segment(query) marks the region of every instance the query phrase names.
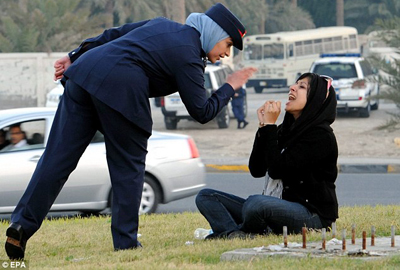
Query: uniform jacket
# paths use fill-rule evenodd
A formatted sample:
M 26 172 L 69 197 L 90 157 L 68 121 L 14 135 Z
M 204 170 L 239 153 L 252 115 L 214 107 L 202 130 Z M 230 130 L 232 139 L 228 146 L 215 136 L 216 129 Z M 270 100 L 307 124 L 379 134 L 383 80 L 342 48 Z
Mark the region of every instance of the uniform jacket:
M 65 77 L 72 80 L 98 99 L 121 113 L 133 123 L 150 133 L 152 126 L 149 98 L 163 96 L 178 91 L 190 115 L 200 123 L 205 123 L 213 119 L 228 102 L 234 91 L 230 84 L 225 84 L 208 99 L 204 87 L 204 61 L 205 53 L 202 49 L 198 31 L 190 26 L 177 23 L 164 18 L 156 18 L 152 20 L 126 24 L 118 28 L 109 29 L 99 36 L 85 40 L 79 47 L 69 53 L 70 58 L 73 63 L 65 73 Z

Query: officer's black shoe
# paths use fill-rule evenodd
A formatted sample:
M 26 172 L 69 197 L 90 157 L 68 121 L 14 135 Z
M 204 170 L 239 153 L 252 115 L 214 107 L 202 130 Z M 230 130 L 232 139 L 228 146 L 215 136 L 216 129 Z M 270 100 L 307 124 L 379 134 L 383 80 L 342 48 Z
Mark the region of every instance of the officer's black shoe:
M 137 245 L 129 248 L 114 248 L 114 251 L 128 250 L 139 249 L 143 248 L 142 244 L 138 241 L 137 240 Z
M 25 249 L 27 241 L 27 237 L 21 225 L 12 222 L 6 232 L 7 239 L 5 245 L 5 249 L 8 256 L 10 260 L 23 260 L 24 258 Z
M 250 122 L 244 121 L 243 124 L 243 128 L 242 126 L 243 130 L 249 123 Z

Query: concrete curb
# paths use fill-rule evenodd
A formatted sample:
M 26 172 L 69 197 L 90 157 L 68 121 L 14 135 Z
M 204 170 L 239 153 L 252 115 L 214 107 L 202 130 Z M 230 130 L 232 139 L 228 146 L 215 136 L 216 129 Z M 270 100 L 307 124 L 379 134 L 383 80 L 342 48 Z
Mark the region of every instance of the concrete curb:
M 386 164 L 372 163 L 363 164 L 357 163 L 348 163 L 338 164 L 339 173 L 396 173 L 400 173 L 400 160 L 399 163 Z M 243 164 L 205 164 L 207 173 L 245 173 L 249 172 L 248 166 Z

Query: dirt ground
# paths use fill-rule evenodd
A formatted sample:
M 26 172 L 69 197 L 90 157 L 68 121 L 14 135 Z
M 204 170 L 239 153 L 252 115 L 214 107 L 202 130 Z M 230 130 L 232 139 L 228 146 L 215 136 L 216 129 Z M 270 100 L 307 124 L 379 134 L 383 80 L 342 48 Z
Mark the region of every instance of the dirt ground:
M 389 116 L 386 111 L 394 111 L 399 110 L 392 104 L 381 104 L 379 110 L 371 112 L 370 118 L 359 118 L 356 113 L 345 115 L 338 115 L 332 126 L 337 138 L 339 149 L 339 157 L 380 158 L 385 158 L 400 159 L 400 144 L 395 144 L 395 138 L 400 138 L 400 131 L 390 132 L 386 130 L 376 130 L 377 127 L 385 123 Z M 251 151 L 255 134 L 258 124 L 255 112 L 249 112 L 247 119 L 250 123 L 245 129 L 237 129 L 237 124 L 235 119 L 231 119 L 231 123 L 228 129 L 218 129 L 217 125 L 214 121 L 204 125 L 189 121 L 183 121 L 179 122 L 177 131 L 166 130 L 163 122 L 162 115 L 153 116 L 154 124 L 154 129 L 159 131 L 188 134 L 194 138 L 199 149 L 202 159 L 215 159 L 248 158 Z M 279 123 L 282 121 L 280 117 L 277 122 Z

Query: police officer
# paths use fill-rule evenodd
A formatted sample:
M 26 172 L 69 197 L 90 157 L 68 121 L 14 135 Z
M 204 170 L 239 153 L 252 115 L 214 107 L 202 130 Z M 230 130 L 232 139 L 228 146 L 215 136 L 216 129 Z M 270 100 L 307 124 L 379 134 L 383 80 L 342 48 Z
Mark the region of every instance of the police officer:
M 236 89 L 242 86 L 255 70 L 251 68 L 240 70 L 228 77 L 226 83 L 208 99 L 204 87 L 204 68 L 207 60 L 213 63 L 229 55 L 231 46 L 242 50 L 243 44 L 242 39 L 246 31 L 241 22 L 223 4 L 216 4 L 204 13 L 191 13 L 184 25 L 162 18 L 126 24 L 120 27 L 106 30 L 99 36 L 87 39 L 76 49 L 55 62 L 55 79 L 62 79 L 65 84 L 65 91 L 57 111 L 44 154 L 41 158 L 26 190 L 11 217 L 12 223 L 7 230 L 6 251 L 10 259 L 24 259 L 26 242 L 39 228 L 42 222 L 70 174 L 75 168 L 81 156 L 97 130 L 104 133 L 108 164 L 113 190 L 112 223 L 111 228 L 115 250 L 136 248 L 142 245 L 137 241 L 138 221 L 138 214 L 141 198 L 147 150 L 147 142 L 152 130 L 152 123 L 149 98 L 167 95 L 178 91 L 190 115 L 202 124 L 213 119 L 228 102 Z
M 249 124 L 245 119 L 244 105 L 244 101 L 246 94 L 246 90 L 242 87 L 237 90 L 232 98 L 231 105 L 232 103 L 232 110 L 236 119 L 238 124 L 237 127 L 239 129 L 243 129 Z

